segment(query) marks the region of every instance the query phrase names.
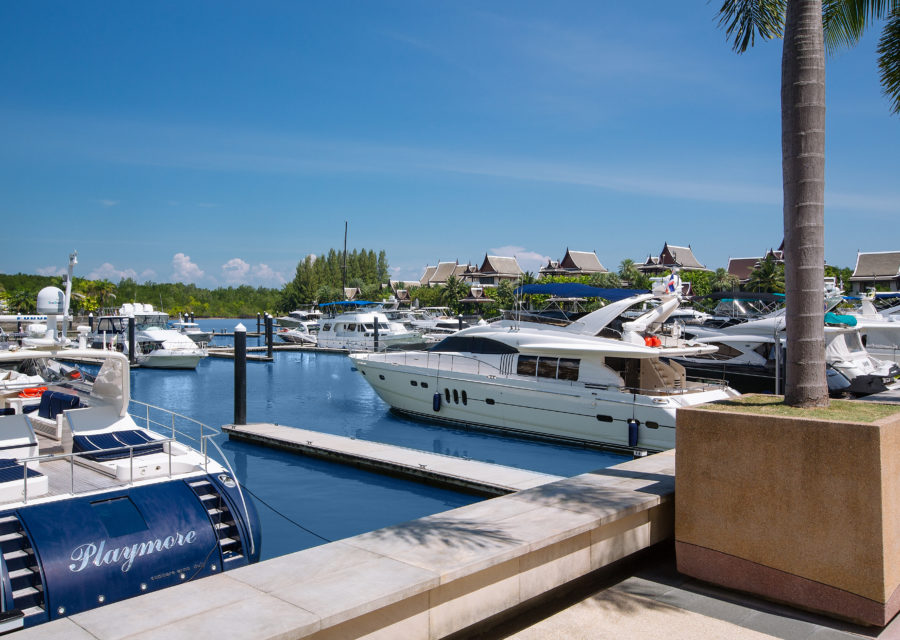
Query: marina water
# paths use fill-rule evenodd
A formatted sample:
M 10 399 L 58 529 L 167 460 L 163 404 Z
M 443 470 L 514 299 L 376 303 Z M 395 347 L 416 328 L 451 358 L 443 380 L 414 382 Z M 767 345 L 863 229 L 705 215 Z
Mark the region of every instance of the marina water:
M 623 462 L 625 457 L 601 451 L 418 422 L 394 415 L 359 374 L 351 370 L 350 360 L 344 355 L 306 352 L 275 352 L 273 363 L 247 361 L 247 422 L 274 423 L 565 476 L 574 475 Z M 262 559 L 269 558 L 476 502 L 479 497 L 361 470 L 353 467 L 232 440 L 223 435 L 216 439 L 242 483 L 255 499 L 263 527 Z M 196 370 L 133 369 L 132 374 L 132 398 L 152 405 L 161 406 L 218 429 L 233 422 L 234 360 L 209 357 L 201 361 Z M 255 320 L 218 319 L 197 321 L 204 329 L 231 332 L 239 322 L 255 332 Z M 218 335 L 211 344 L 225 347 L 233 342 L 229 337 Z M 248 337 L 248 346 L 263 345 L 262 339 Z

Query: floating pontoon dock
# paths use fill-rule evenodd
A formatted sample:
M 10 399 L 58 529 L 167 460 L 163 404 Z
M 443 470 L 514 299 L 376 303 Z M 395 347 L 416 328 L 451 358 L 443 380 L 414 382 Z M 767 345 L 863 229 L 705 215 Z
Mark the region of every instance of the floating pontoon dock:
M 246 425 L 224 425 L 223 430 L 232 438 L 356 466 L 362 468 L 483 495 L 496 496 L 534 487 L 563 479 L 557 476 L 505 466 L 375 442 L 279 425 L 262 423 Z

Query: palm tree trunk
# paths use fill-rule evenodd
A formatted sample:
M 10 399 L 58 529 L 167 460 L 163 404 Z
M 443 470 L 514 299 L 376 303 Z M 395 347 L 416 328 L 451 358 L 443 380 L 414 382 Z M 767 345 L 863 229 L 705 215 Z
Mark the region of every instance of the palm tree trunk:
M 824 316 L 824 196 L 825 110 L 825 58 L 822 21 L 822 0 L 789 0 L 787 5 L 782 64 L 782 143 L 783 161 L 786 317 L 787 323 L 787 352 L 785 402 L 790 405 L 804 407 L 828 405 L 828 395 L 825 368 Z

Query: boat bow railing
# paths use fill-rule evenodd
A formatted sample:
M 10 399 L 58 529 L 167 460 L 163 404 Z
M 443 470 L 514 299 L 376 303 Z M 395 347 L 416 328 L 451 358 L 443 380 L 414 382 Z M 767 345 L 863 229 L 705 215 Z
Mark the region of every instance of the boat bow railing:
M 146 428 L 150 429 L 151 424 L 171 431 L 173 440 L 179 435 L 194 442 L 199 442 L 200 449 L 204 462 L 204 469 L 208 474 L 209 448 L 210 443 L 218 453 L 221 458 L 217 461 L 225 467 L 234 481 L 241 503 L 247 527 L 251 550 L 251 554 L 255 554 L 255 545 L 251 525 L 252 520 L 250 516 L 245 497 L 238 478 L 223 451 L 213 439 L 214 436 L 218 435 L 222 432 L 197 420 L 160 407 L 134 400 L 130 400 L 129 410 L 132 404 L 143 408 L 144 416 L 130 414 L 134 419 L 145 421 Z M 180 430 L 176 427 L 176 418 L 185 421 L 199 428 L 199 439 L 184 431 Z M 151 410 L 168 414 L 167 424 L 151 417 Z

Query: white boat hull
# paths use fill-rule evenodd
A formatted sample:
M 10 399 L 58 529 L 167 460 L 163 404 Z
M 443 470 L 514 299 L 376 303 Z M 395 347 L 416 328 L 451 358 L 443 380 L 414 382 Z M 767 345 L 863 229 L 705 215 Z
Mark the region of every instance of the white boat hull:
M 370 361 L 363 355 L 353 355 L 354 364 L 381 398 L 395 410 L 433 421 L 486 428 L 607 447 L 661 451 L 675 447 L 675 415 L 678 405 L 697 404 L 729 397 L 720 389 L 693 393 L 675 398 L 643 396 L 561 382 L 550 392 L 546 384 L 513 377 L 497 377 L 486 382 L 484 377 L 457 372 L 443 372 L 437 375 L 427 369 Z M 629 419 L 639 421 L 637 447 L 629 447 Z M 440 394 L 439 409 L 435 410 L 435 393 Z
M 192 353 L 188 354 L 175 352 L 168 352 L 164 350 L 159 350 L 146 354 L 137 356 L 137 364 L 143 367 L 150 368 L 179 369 L 195 369 L 203 357 L 205 357 L 205 353 Z

